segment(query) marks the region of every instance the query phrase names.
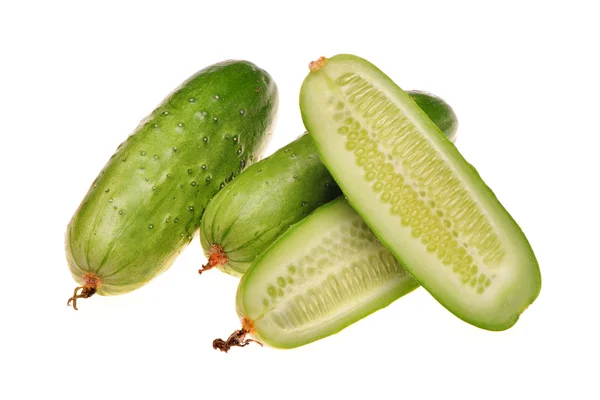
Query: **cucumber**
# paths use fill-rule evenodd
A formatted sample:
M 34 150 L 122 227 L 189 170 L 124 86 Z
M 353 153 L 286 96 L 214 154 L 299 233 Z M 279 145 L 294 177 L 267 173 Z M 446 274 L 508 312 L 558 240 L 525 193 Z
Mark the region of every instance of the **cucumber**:
M 199 272 L 203 272 L 214 267 L 234 276 L 239 276 L 246 272 L 256 257 L 270 246 L 274 240 L 293 224 L 299 221 L 321 205 L 339 196 L 341 191 L 319 158 L 311 137 L 305 134 L 273 154 L 250 167 L 213 198 L 207 207 L 201 223 L 200 232 L 200 241 L 208 261 Z M 409 92 L 434 122 L 439 123 L 447 136 L 454 137 L 458 126 L 456 115 L 450 106 L 441 98 L 424 92 Z
M 126 293 L 141 287 L 166 270 L 197 231 L 205 208 L 211 198 L 231 179 L 260 158 L 270 140 L 278 105 L 278 88 L 269 74 L 250 62 L 231 60 L 209 66 L 190 77 L 175 90 L 148 116 L 141 123 L 110 159 L 91 186 L 68 225 L 66 236 L 66 255 L 72 276 L 80 285 L 69 300 L 77 310 L 76 300 L 94 295 L 116 295 Z
M 319 155 L 349 201 L 376 235 L 402 263 L 411 275 L 440 303 L 462 320 L 486 330 L 505 330 L 514 325 L 523 311 L 537 298 L 541 287 L 541 275 L 535 255 L 524 233 L 475 170 L 409 96 L 372 63 L 353 55 L 339 55 L 309 64 L 311 71 L 302 84 L 300 98 L 302 118 L 316 145 Z
M 458 128 L 458 120 L 454 111 L 443 99 L 430 93 L 422 91 L 407 91 L 407 93 L 415 102 L 427 115 L 452 143 L 456 143 L 456 136 Z
M 239 276 L 245 273 L 255 258 L 292 224 L 307 216 L 314 209 L 340 195 L 341 192 L 326 169 L 320 161 L 310 137 L 305 134 L 270 156 L 251 166 L 215 196 L 208 205 L 200 227 L 200 241 L 208 261 L 199 272 L 203 272 L 214 267 L 234 276 Z
M 359 214 L 350 206 L 342 195 L 322 206 L 286 231 L 260 256 L 240 281 L 237 292 L 236 305 L 237 312 L 242 322 L 242 329 L 235 332 L 226 340 L 216 339 L 213 343 L 214 348 L 226 352 L 233 346 L 244 346 L 254 341 L 276 348 L 289 349 L 305 345 L 334 334 L 389 304 L 418 287 L 417 283 L 370 230 Z

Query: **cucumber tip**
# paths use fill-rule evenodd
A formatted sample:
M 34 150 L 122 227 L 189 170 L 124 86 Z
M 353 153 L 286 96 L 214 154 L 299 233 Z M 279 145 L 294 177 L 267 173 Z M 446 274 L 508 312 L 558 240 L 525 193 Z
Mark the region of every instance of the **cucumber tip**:
M 102 284 L 102 279 L 98 275 L 91 273 L 85 273 L 82 278 L 83 282 L 83 286 L 76 287 L 71 298 L 68 299 L 67 306 L 72 306 L 74 310 L 78 310 L 77 305 L 77 299 L 82 298 L 89 298 L 95 294 Z
M 321 69 L 325 64 L 327 60 L 327 58 L 323 56 L 320 56 L 318 60 L 314 61 L 311 61 L 309 64 L 309 68 L 311 72 L 315 72 Z
M 210 248 L 208 262 L 202 266 L 202 268 L 198 270 L 199 275 L 200 274 L 215 267 L 224 265 L 228 263 L 228 258 L 221 245 L 213 243 Z
M 247 335 L 254 332 L 254 323 L 249 318 L 245 317 L 242 320 L 242 329 L 237 330 L 230 335 L 227 340 L 225 340 L 218 338 L 213 341 L 213 349 L 222 351 L 226 353 L 233 347 L 244 347 L 253 342 L 259 344 L 262 348 L 263 344 L 257 340 L 245 338 Z

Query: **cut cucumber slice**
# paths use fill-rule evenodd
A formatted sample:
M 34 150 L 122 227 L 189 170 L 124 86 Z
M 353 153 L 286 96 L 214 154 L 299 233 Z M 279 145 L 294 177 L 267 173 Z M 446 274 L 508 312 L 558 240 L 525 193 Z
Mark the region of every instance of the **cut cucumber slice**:
M 537 298 L 541 287 L 541 277 L 535 255 L 523 232 L 475 170 L 409 96 L 373 64 L 355 55 L 339 55 L 310 64 L 311 72 L 303 83 L 300 96 L 300 105 L 305 126 L 312 136 L 321 158 L 349 201 L 376 235 L 426 290 L 451 312 L 468 323 L 489 330 L 504 330 L 514 325 L 523 311 Z
M 349 325 L 382 308 L 419 286 L 389 251 L 373 234 L 362 219 L 341 195 L 331 202 L 322 206 L 281 235 L 269 249 L 260 256 L 241 280 L 237 292 L 237 311 L 244 324 L 244 329 L 231 337 L 228 344 L 217 339 L 227 349 L 232 345 L 248 344 L 238 338 L 248 333 L 269 346 L 280 348 L 292 348 L 304 345 L 336 333 Z

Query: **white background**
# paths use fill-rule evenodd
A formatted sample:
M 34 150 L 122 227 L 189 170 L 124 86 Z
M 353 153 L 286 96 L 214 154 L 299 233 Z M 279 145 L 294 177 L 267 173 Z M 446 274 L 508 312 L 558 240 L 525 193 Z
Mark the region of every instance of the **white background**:
M 0 8 L 1 249 L 0 288 L 0 398 L 161 399 L 341 399 L 345 398 L 460 399 L 546 398 L 599 399 L 600 354 L 598 340 L 600 241 L 598 202 L 600 88 L 598 55 L 600 35 L 594 2 L 484 2 L 394 2 L 396 6 L 372 0 L 356 2 L 303 1 L 299 2 L 222 1 L 102 2 L 27 1 L 3 2 Z M 204 261 L 197 237 L 168 272 L 133 293 L 110 298 L 97 296 L 81 301 L 77 312 L 65 305 L 75 285 L 68 271 L 63 243 L 66 226 L 93 179 L 122 140 L 179 83 L 206 65 L 232 58 L 247 59 L 268 70 L 278 84 L 281 102 L 275 136 L 268 155 L 304 131 L 298 107 L 298 94 L 309 60 L 338 53 L 354 53 L 375 63 L 405 89 L 423 89 L 440 95 L 454 107 L 460 122 L 457 145 L 525 231 L 538 257 L 543 277 L 541 295 L 512 329 L 496 333 L 480 330 L 455 318 L 421 289 L 331 337 L 295 350 L 277 350 L 254 345 L 225 354 L 211 349 L 212 339 L 226 336 L 240 326 L 233 306 L 237 280 L 216 271 L 199 276 L 196 271 Z

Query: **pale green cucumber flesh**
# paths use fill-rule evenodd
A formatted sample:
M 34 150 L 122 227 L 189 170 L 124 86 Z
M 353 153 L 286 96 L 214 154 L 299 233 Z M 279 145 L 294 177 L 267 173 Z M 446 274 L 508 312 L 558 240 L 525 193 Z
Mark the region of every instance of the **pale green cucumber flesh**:
M 388 250 L 373 234 L 362 219 L 341 195 L 335 200 L 319 208 L 280 236 L 267 252 L 263 253 L 241 279 L 237 294 L 237 311 L 240 317 L 250 319 L 254 326 L 254 336 L 266 344 L 278 348 L 292 348 L 302 346 L 336 333 L 415 289 L 418 285 Z
M 335 198 L 341 194 L 339 187 L 321 161 L 310 135 L 304 134 L 295 140 L 247 169 L 212 199 L 203 216 L 200 231 L 200 240 L 205 255 L 209 260 L 213 245 L 218 245 L 221 252 L 227 256 L 228 262 L 216 266 L 230 275 L 239 276 L 246 272 L 258 255 L 267 249 L 275 239 L 293 224 L 299 221 L 321 205 Z M 423 110 L 450 140 L 454 139 L 458 125 L 456 115 L 451 107 L 442 99 L 435 95 L 419 91 L 412 91 L 408 94 L 415 99 Z
M 522 231 L 474 169 L 406 93 L 374 65 L 354 55 L 339 55 L 329 59 L 319 71 L 309 73 L 302 86 L 300 100 L 303 120 L 323 161 L 349 201 L 377 236 L 403 264 L 411 275 L 434 297 L 449 310 L 463 320 L 484 329 L 501 330 L 509 328 L 518 320 L 519 316 L 538 296 L 541 285 L 540 271 L 533 251 Z

